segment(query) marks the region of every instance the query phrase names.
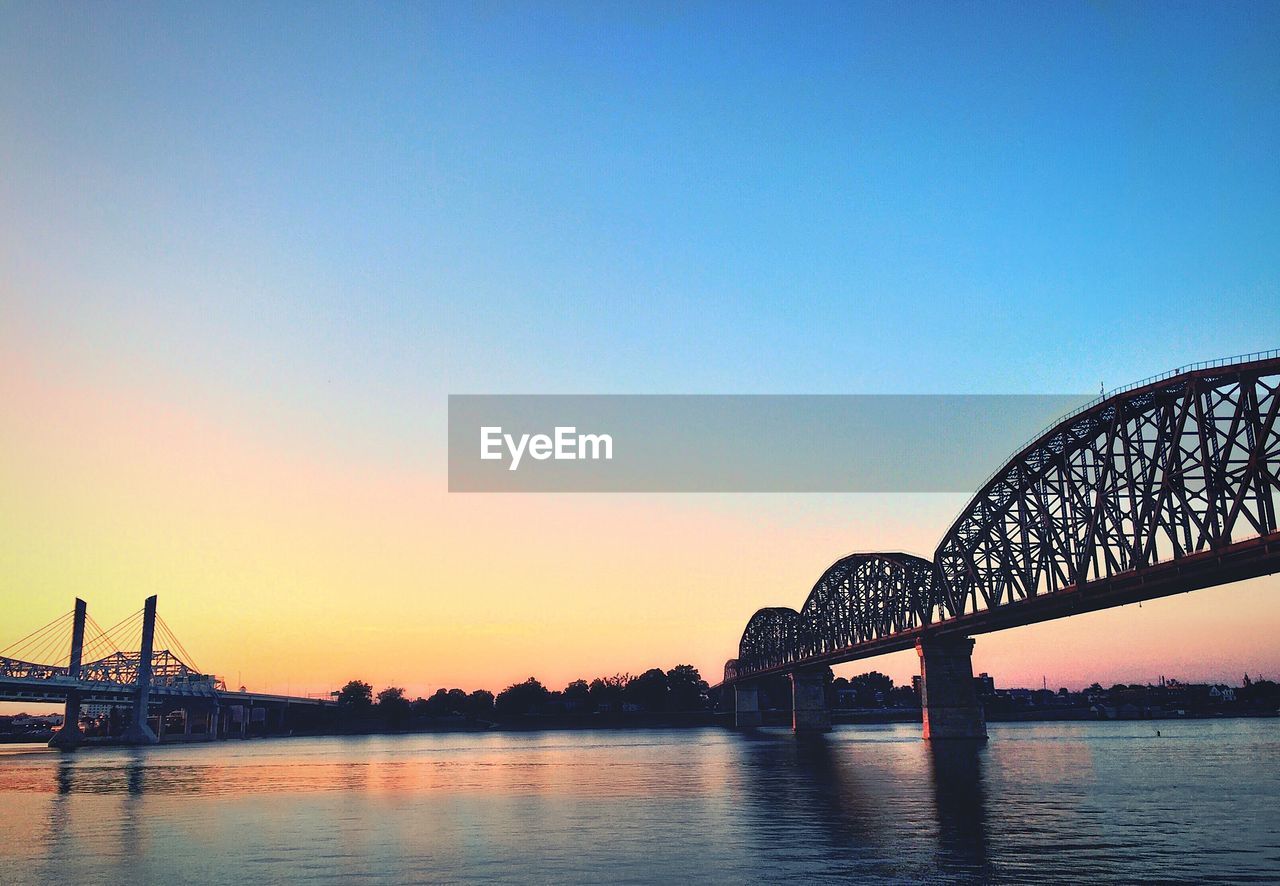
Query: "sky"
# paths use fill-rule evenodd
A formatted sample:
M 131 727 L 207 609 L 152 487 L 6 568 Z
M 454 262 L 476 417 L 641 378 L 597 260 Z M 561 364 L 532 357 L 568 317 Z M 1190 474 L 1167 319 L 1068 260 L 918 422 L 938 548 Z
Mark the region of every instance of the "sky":
M 904 550 L 928 556 L 965 502 L 965 495 L 472 495 L 446 492 L 446 395 L 455 393 L 1068 393 L 1122 385 L 1185 363 L 1276 347 L 1280 316 L 1280 6 L 1262 3 L 664 4 L 35 4 L 0 1 L 0 578 L 0 647 L 68 611 L 78 594 L 104 627 L 133 613 L 150 593 L 199 666 L 256 690 L 324 693 L 355 677 L 425 695 L 442 686 L 496 689 L 534 674 L 555 688 L 575 678 L 692 663 L 714 682 L 752 612 L 763 605 L 800 605 L 825 566 L 852 550 Z M 974 663 L 1004 685 L 1079 685 L 1171 677 L 1238 680 L 1246 672 L 1280 677 L 1280 578 L 1273 577 L 979 638 Z M 877 668 L 906 683 L 918 663 L 909 652 L 841 669 Z

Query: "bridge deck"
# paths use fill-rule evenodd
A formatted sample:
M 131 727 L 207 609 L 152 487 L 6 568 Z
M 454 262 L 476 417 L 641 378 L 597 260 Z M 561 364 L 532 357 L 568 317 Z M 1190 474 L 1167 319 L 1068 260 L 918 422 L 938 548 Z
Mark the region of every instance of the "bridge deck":
M 45 679 L 0 677 L 0 702 L 65 703 L 69 690 L 77 690 L 84 704 L 131 704 L 137 695 L 136 685 L 60 679 Z M 223 705 L 252 704 L 278 704 L 324 706 L 335 703 L 329 699 L 263 693 L 217 690 L 210 687 L 182 685 L 178 686 L 152 686 L 148 692 L 152 702 L 172 702 L 188 700 L 205 700 Z
M 1205 551 L 1080 586 L 1070 586 L 1053 593 L 1043 594 L 952 618 L 768 668 L 753 671 L 734 680 L 724 680 L 715 687 L 789 673 L 806 668 L 831 666 L 913 648 L 921 639 L 982 634 L 1158 598 L 1280 572 L 1280 531 L 1215 550 Z

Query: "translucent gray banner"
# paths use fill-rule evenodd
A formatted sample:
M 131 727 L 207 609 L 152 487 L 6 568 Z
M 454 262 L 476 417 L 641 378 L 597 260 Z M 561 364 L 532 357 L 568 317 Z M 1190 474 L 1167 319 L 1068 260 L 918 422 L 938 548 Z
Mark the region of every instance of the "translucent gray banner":
M 454 492 L 971 492 L 1030 438 L 1091 398 L 1087 395 L 453 395 L 449 397 L 449 491 Z

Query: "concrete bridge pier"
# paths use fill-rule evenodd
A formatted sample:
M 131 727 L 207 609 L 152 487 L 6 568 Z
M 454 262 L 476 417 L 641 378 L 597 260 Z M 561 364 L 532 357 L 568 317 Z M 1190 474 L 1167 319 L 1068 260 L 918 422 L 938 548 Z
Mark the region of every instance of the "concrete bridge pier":
M 831 719 L 826 696 L 826 668 L 820 669 L 795 671 L 791 673 L 793 724 L 793 732 L 800 733 L 828 732 L 831 728 Z
M 67 691 L 63 724 L 49 740 L 49 747 L 64 749 L 70 749 L 79 745 L 84 737 L 79 725 L 81 696 L 79 690 L 72 688 Z M 77 598 L 75 602 L 68 677 L 73 681 L 79 679 L 81 670 L 87 607 L 85 600 Z
M 974 642 L 970 637 L 920 640 L 916 645 L 921 667 L 921 703 L 923 714 L 923 739 L 987 739 L 983 709 L 978 700 L 974 684 L 971 658 Z
M 137 688 L 130 724 L 123 739 L 126 744 L 156 744 L 159 739 L 148 723 L 152 657 L 153 653 L 157 598 L 153 595 L 145 600 L 141 646 L 137 674 Z M 163 712 L 161 718 L 161 727 L 163 730 Z
M 762 717 L 759 705 L 759 691 L 756 683 L 738 682 L 733 685 L 734 698 L 735 728 L 752 728 L 762 725 Z
M 84 736 L 79 724 L 81 698 L 80 691 L 73 689 L 68 689 L 64 713 L 64 722 L 53 734 L 48 743 L 48 747 L 68 750 L 78 747 L 82 743 Z

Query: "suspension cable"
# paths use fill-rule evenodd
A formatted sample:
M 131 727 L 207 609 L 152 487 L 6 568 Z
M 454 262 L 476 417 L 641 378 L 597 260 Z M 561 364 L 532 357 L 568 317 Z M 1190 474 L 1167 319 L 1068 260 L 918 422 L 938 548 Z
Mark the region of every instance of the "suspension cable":
M 177 649 L 181 656 L 183 663 L 196 672 L 203 673 L 181 641 L 157 612 L 157 621 Z
M 55 627 L 68 618 L 74 616 L 74 612 L 67 612 L 33 632 L 25 636 L 6 647 L 0 650 L 0 655 L 7 656 L 10 651 L 15 651 L 22 648 L 30 640 L 50 629 Z
M 34 663 L 48 664 L 44 660 L 46 656 L 52 654 L 60 645 L 69 646 L 69 635 L 66 623 L 61 623 L 51 630 L 43 632 L 40 636 L 32 639 L 21 648 L 19 658 Z

